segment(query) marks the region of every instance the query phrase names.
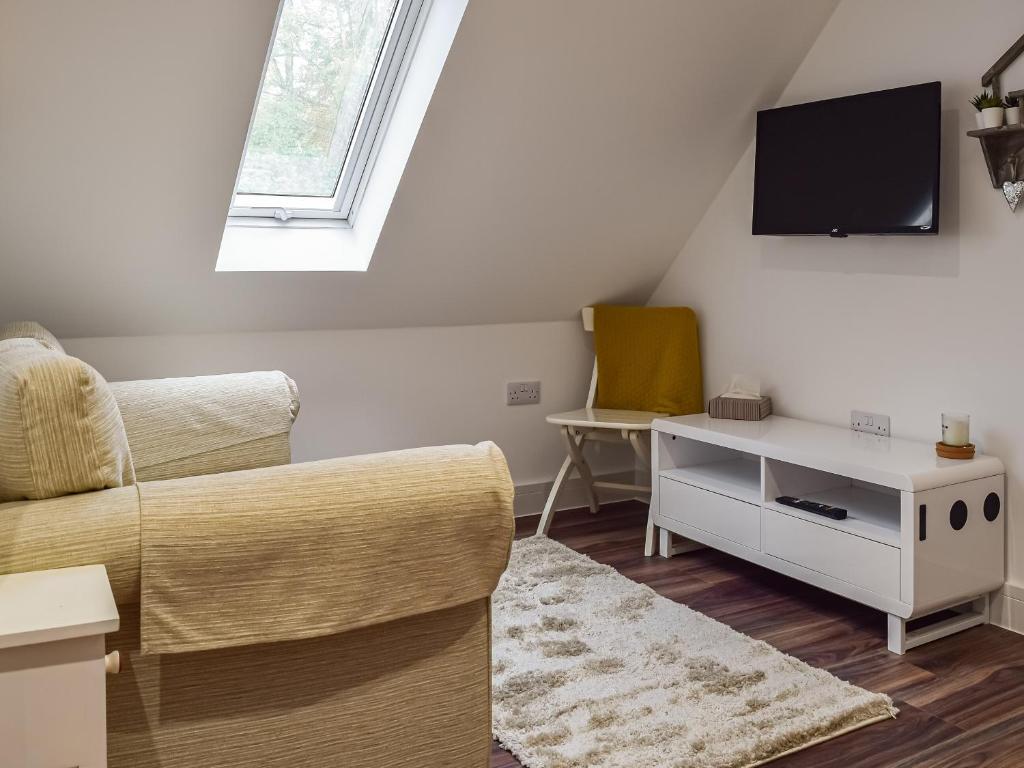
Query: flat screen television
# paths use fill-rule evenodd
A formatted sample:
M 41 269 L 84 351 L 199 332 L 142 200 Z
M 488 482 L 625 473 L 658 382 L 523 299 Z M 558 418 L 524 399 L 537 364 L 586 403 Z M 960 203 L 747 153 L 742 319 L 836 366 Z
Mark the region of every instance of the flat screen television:
M 939 219 L 939 170 L 941 103 L 940 82 L 922 84 L 760 111 L 757 115 L 753 235 L 828 235 L 839 237 L 856 234 L 938 234 Z

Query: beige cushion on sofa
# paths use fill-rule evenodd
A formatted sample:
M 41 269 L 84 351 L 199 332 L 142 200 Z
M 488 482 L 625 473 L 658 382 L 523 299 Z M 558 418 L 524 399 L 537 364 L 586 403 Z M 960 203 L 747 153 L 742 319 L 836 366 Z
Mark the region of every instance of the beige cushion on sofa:
M 131 485 L 135 478 L 125 430 L 119 411 L 107 384 L 100 374 L 83 362 L 46 346 L 38 340 L 26 338 L 0 340 L 0 501 L 53 498 L 65 494 Z
M 65 351 L 55 336 L 39 323 L 32 321 L 15 321 L 0 325 L 0 341 L 16 338 L 34 338 L 48 348 L 60 352 Z
M 298 393 L 293 381 L 280 371 L 257 372 L 122 382 L 111 382 L 110 386 L 124 422 L 138 482 L 167 479 L 286 464 L 290 462 L 290 431 L 299 409 Z

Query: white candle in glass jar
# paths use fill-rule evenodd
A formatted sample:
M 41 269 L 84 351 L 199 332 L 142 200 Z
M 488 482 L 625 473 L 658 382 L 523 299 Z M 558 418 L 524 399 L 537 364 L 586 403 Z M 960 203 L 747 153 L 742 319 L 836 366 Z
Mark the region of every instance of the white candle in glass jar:
M 965 446 L 970 443 L 969 430 L 969 415 L 962 413 L 942 413 L 942 442 L 951 446 Z

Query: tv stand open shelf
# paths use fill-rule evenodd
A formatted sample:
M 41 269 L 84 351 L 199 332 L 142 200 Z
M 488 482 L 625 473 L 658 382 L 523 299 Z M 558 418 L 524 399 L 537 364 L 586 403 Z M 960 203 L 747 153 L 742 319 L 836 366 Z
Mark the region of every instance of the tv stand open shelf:
M 672 534 L 721 550 L 888 613 L 888 648 L 896 653 L 988 621 L 988 595 L 1003 584 L 1005 515 L 1004 468 L 998 459 L 980 454 L 968 462 L 938 458 L 931 444 L 858 433 L 842 428 L 775 416 L 756 422 L 721 420 L 703 414 L 654 420 L 652 427 L 652 496 L 647 554 L 652 554 L 657 531 L 661 556 L 668 557 L 694 547 L 674 547 Z M 785 494 L 847 508 L 848 518 L 837 521 L 774 502 Z M 907 621 L 952 608 L 952 617 L 908 632 Z

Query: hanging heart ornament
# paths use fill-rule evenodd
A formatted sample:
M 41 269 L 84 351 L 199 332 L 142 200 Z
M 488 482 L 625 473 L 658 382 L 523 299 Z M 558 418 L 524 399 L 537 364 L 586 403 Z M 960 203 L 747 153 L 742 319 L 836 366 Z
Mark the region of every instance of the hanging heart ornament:
M 1015 211 L 1024 194 L 1024 181 L 1006 181 L 1003 185 L 1003 192 L 1011 211 Z
M 1015 211 L 1024 194 L 1024 182 L 1017 180 L 1017 158 L 1014 156 L 1007 161 L 1010 167 L 1010 181 L 1004 182 L 1003 187 L 1004 196 L 1009 206 L 1011 211 Z

